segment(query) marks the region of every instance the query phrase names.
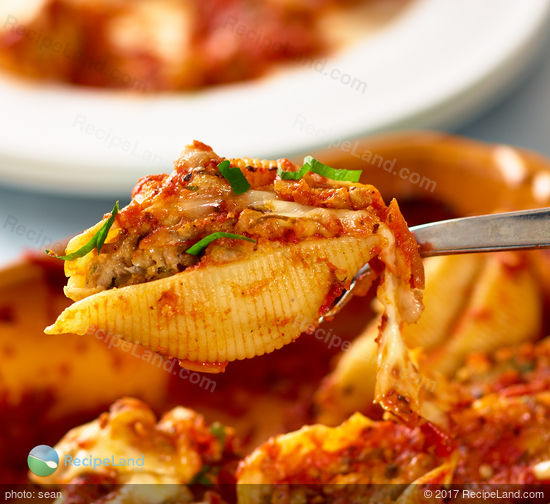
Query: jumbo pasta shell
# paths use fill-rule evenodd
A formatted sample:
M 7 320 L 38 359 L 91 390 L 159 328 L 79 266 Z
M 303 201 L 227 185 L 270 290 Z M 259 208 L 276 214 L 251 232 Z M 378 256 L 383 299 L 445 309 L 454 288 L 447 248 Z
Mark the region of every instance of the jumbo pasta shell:
M 521 256 L 511 253 L 507 255 L 488 255 L 475 287 L 461 315 L 455 322 L 443 344 L 429 354 L 425 365 L 428 369 L 451 377 L 463 363 L 468 354 L 475 352 L 489 353 L 498 348 L 518 344 L 535 338 L 541 334 L 542 308 L 538 286 L 527 264 L 523 262 Z
M 476 278 L 483 266 L 484 257 L 479 254 L 433 257 L 425 260 L 426 287 L 423 293 L 425 308 L 417 323 L 406 326 L 403 331 L 403 337 L 407 345 L 411 348 L 421 347 L 426 353 L 443 343 L 447 337 L 453 323 L 459 315 L 468 297 Z
M 402 326 L 402 337 L 409 348 L 419 348 L 428 353 L 435 347 L 444 343 L 448 335 L 452 324 L 460 314 L 468 294 L 476 277 L 484 263 L 484 257 L 479 255 L 433 257 L 425 260 L 426 285 L 423 296 L 425 308 L 417 324 L 410 324 Z M 379 333 L 380 319 L 378 318 L 369 324 L 360 336 L 355 339 L 349 351 L 342 353 L 334 370 L 324 380 L 316 395 L 316 401 L 319 407 L 319 421 L 332 425 L 338 424 L 355 411 L 368 412 L 372 406 L 376 379 L 378 348 L 376 340 Z
M 213 264 L 188 270 L 173 276 L 145 283 L 104 291 L 78 301 L 65 310 L 54 324 L 46 329 L 46 334 L 73 333 L 82 335 L 90 331 L 99 330 L 164 354 L 191 361 L 202 362 L 222 362 L 253 357 L 273 351 L 292 341 L 308 328 L 316 325 L 321 307 L 335 286 L 343 286 L 350 281 L 354 274 L 379 251 L 380 237 L 375 235 L 367 238 L 344 237 L 331 239 L 314 239 L 291 245 L 259 247 L 244 260 L 217 265 Z
M 258 447 L 240 463 L 237 471 L 238 503 L 243 504 L 275 502 L 394 502 L 403 489 L 403 486 L 430 474 L 442 462 L 440 458 L 426 450 L 420 434 L 394 422 L 376 422 L 357 412 L 339 426 L 329 427 L 319 424 L 305 426 L 298 430 L 274 437 Z M 398 470 L 389 467 L 394 464 Z

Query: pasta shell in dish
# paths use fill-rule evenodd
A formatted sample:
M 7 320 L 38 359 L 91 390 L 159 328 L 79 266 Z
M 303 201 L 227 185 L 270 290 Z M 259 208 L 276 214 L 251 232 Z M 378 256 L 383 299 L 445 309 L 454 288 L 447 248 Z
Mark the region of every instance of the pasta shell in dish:
M 471 352 L 490 352 L 501 347 L 520 343 L 540 337 L 542 333 L 543 311 L 539 288 L 530 267 L 524 255 L 511 253 L 489 255 L 467 302 L 463 309 L 460 317 L 454 323 L 444 341 L 427 356 L 426 366 L 433 370 L 449 377 L 453 375 Z
M 499 349 L 495 354 L 473 354 L 458 374 L 453 388 L 459 400 L 449 413 L 451 445 L 443 446 L 423 425 L 411 427 L 392 420 L 375 421 L 356 412 L 337 427 L 315 424 L 269 438 L 242 459 L 239 439 L 233 429 L 218 422 L 208 425 L 201 415 L 187 408 L 177 407 L 164 414 L 158 421 L 151 409 L 141 401 L 127 397 L 117 401 L 94 421 L 71 429 L 55 446 L 59 456 L 59 468 L 48 477 L 31 476 L 33 483 L 63 485 L 64 502 L 130 502 L 134 503 L 197 502 L 219 503 L 221 495 L 231 497 L 228 501 L 241 504 L 288 502 L 388 502 L 407 503 L 422 502 L 422 485 L 475 484 L 550 484 L 550 445 L 547 441 L 550 427 L 550 342 L 548 338 L 540 342 Z M 191 500 L 206 489 L 217 499 Z M 98 494 L 93 499 L 89 488 Z M 86 460 L 78 465 L 74 459 Z M 236 481 L 238 486 L 227 485 Z
M 333 428 L 320 425 L 307 426 L 297 431 L 273 438 L 262 445 L 240 463 L 237 473 L 239 503 L 244 504 L 262 502 L 292 502 L 302 496 L 301 502 L 355 502 L 360 498 L 373 500 L 367 502 L 392 502 L 403 490 L 403 485 L 411 483 L 440 465 L 445 461 L 429 449 L 427 439 L 419 428 L 414 429 L 392 422 L 375 422 L 357 413 L 339 426 Z
M 550 422 L 550 340 L 501 349 L 496 355 L 478 354 L 457 374 L 463 378 L 456 383 L 454 391 L 460 399 L 449 412 L 451 421 L 448 433 L 453 442 L 446 448 L 434 441 L 434 437 L 421 426 L 412 428 L 393 421 L 373 421 L 356 412 L 336 428 L 318 424 L 270 439 L 242 461 L 237 472 L 238 482 L 247 484 L 238 489 L 241 502 L 295 502 L 348 502 L 385 502 L 423 502 L 420 485 L 429 484 L 547 484 L 550 480 L 550 445 L 547 441 Z
M 363 264 L 371 262 L 397 318 L 413 322 L 422 310 L 423 270 L 416 243 L 394 201 L 387 207 L 375 187 L 351 181 L 358 174 L 327 167 L 311 157 L 300 170 L 288 160 L 266 161 L 247 159 L 224 160 L 209 147 L 197 141 L 184 151 L 171 174 L 143 177 L 133 191 L 131 203 L 69 242 L 64 267 L 69 280 L 64 292 L 76 301 L 45 332 L 82 334 L 99 330 L 178 359 L 187 367 L 213 371 L 229 361 L 263 355 L 291 342 L 305 331 L 311 331 Z
M 191 410 L 181 407 L 173 408 L 157 421 L 154 413 L 148 405 L 138 399 L 122 398 L 111 405 L 110 409 L 91 422 L 74 428 L 67 433 L 55 446 L 61 460 L 59 469 L 51 476 L 38 478 L 31 474 L 33 480 L 48 484 L 69 484 L 92 472 L 104 478 L 103 482 L 121 484 L 136 483 L 190 484 L 205 465 L 213 466 L 227 463 L 234 455 L 234 434 L 232 429 L 218 424 L 213 428 L 205 423 L 203 417 Z M 73 463 L 75 458 L 88 459 L 93 463 Z M 102 464 L 105 459 L 115 462 Z
M 427 396 L 435 391 L 444 393 L 444 382 L 438 378 L 438 374 L 451 378 L 470 352 L 490 352 L 502 346 L 516 344 L 533 339 L 540 335 L 543 321 L 541 302 L 536 281 L 527 262 L 520 253 L 436 257 L 425 260 L 426 286 L 423 294 L 426 307 L 417 323 L 402 327 L 402 337 L 407 347 L 420 350 L 421 392 Z M 378 349 L 376 341 L 380 319 L 372 322 L 341 356 L 334 370 L 325 378 L 318 391 L 316 401 L 319 407 L 319 420 L 334 426 L 355 411 L 372 412 L 375 389 Z
M 65 434 L 55 446 L 59 459 L 57 470 L 49 476 L 39 478 L 30 472 L 30 479 L 38 484 L 59 485 L 63 490 L 63 496 L 58 502 L 125 502 L 137 504 L 160 504 L 168 502 L 197 502 L 189 486 L 193 484 L 210 485 L 216 484 L 237 465 L 237 442 L 233 429 L 216 422 L 209 426 L 202 416 L 192 410 L 178 406 L 167 412 L 158 420 L 150 407 L 142 401 L 131 398 L 122 398 L 111 405 L 110 409 L 91 422 L 75 427 Z

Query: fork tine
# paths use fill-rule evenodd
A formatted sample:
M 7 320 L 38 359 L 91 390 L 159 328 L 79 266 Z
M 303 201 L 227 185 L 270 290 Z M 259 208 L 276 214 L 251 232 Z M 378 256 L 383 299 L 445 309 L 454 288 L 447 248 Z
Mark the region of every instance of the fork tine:
M 348 289 L 336 300 L 332 308 L 319 317 L 319 324 L 323 323 L 326 320 L 330 319 L 338 314 L 343 307 L 349 302 L 353 295 L 353 291 L 359 279 L 363 276 L 370 271 L 370 267 L 368 263 L 363 265 L 353 278 Z

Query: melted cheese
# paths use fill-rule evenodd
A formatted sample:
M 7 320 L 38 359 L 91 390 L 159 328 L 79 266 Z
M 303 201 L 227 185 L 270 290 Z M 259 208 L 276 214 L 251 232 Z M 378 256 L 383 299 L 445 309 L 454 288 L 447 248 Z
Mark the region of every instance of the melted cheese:
M 378 350 L 375 392 L 375 400 L 387 411 L 395 415 L 408 423 L 413 423 L 420 416 L 443 427 L 447 427 L 447 417 L 434 402 L 422 398 L 422 386 L 432 382 L 421 375 L 414 354 L 406 345 L 403 338 L 402 329 L 405 320 L 408 322 L 413 321 L 420 315 L 421 307 L 418 301 L 414 302 L 409 286 L 400 284 L 404 282 L 395 273 L 397 266 L 395 237 L 385 225 L 380 225 L 379 233 L 383 236 L 384 246 L 380 256 L 386 265 L 383 280 L 377 292 L 378 300 L 383 304 L 385 311 L 378 339 Z
M 266 191 L 250 190 L 242 196 L 246 202 L 249 208 L 264 212 L 268 212 L 273 215 L 290 218 L 304 218 L 304 219 L 317 217 L 323 213 L 329 214 L 343 221 L 349 218 L 350 219 L 359 215 L 364 215 L 368 212 L 364 210 L 340 209 L 329 209 L 306 205 L 290 201 L 282 200 L 273 192 Z

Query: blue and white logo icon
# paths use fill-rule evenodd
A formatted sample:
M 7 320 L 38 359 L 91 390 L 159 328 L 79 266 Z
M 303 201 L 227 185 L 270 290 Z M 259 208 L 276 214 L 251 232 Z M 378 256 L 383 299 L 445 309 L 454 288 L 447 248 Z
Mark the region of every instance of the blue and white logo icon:
M 31 450 L 28 456 L 28 465 L 31 472 L 38 476 L 49 476 L 55 472 L 59 464 L 59 457 L 55 449 L 47 445 L 38 445 Z

